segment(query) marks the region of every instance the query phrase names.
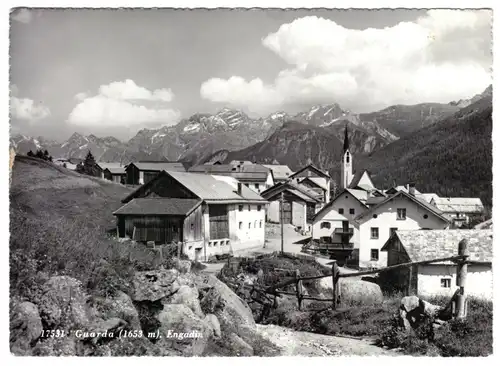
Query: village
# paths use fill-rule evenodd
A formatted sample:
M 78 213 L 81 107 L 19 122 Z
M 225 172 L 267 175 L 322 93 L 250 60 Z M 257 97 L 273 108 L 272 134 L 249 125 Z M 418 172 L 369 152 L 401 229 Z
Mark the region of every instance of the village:
M 127 164 L 95 162 L 96 175 L 116 183 L 134 187 L 134 191 L 122 200 L 122 207 L 113 212 L 117 222 L 116 233 L 119 238 L 133 240 L 151 248 L 171 248 L 195 262 L 202 262 L 215 272 L 223 266 L 213 263 L 229 257 L 253 256 L 274 251 L 310 255 L 323 265 L 335 261 L 343 271 L 361 271 L 455 255 L 458 243 L 465 238 L 470 244 L 469 295 L 491 300 L 493 292 L 492 257 L 492 233 L 491 220 L 472 226 L 485 213 L 481 199 L 472 197 L 439 197 L 436 193 L 422 192 L 411 182 L 401 182 L 390 187 L 375 187 L 368 171 L 353 172 L 354 155 L 350 151 L 348 130 L 346 125 L 344 140 L 340 182 L 334 182 L 328 173 L 310 164 L 294 172 L 286 165 L 268 165 L 245 161 L 232 161 L 228 164 L 214 163 L 185 167 L 182 163 L 158 162 L 134 162 Z M 449 261 L 419 265 L 409 279 L 393 278 L 393 286 L 408 293 L 409 289 L 416 295 L 439 295 L 452 296 L 456 289 L 456 264 Z M 61 159 L 54 162 L 70 169 L 78 168 L 71 161 Z

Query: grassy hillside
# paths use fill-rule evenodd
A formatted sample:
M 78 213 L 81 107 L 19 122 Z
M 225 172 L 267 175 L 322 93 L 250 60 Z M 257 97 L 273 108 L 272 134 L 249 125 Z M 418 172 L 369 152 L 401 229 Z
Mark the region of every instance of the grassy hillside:
M 13 167 L 10 194 L 10 282 L 12 296 L 36 302 L 41 283 L 54 274 L 71 276 L 81 281 L 92 290 L 108 292 L 116 289 L 136 266 L 149 262 L 150 257 L 138 247 L 121 243 L 107 236 L 107 232 L 115 228 L 115 220 L 111 212 L 121 206 L 120 200 L 130 193 L 131 189 L 102 179 L 85 176 L 41 160 L 17 155 Z M 117 272 L 96 280 L 94 270 L 103 260 L 113 265 Z
M 490 97 L 486 97 L 437 123 L 402 138 L 388 145 L 368 156 L 355 160 L 356 167 L 368 169 L 372 173 L 375 184 L 384 187 L 390 187 L 394 180 L 400 185 L 413 180 L 421 192 L 433 192 L 445 196 L 480 197 L 485 205 L 492 206 L 492 102 Z

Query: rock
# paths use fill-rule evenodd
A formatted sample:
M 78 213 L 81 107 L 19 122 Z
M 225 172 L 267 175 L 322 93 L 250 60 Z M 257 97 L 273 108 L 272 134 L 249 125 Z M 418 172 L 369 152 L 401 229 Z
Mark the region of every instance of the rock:
M 107 319 L 109 317 L 111 318 L 116 317 L 121 318 L 127 322 L 132 330 L 140 330 L 141 326 L 138 312 L 133 303 L 130 297 L 126 294 L 122 292 L 118 292 L 115 296 L 111 298 L 107 298 L 105 304 L 107 309 L 105 313 Z
M 68 276 L 53 276 L 42 286 L 42 295 L 38 307 L 42 319 L 45 323 L 48 329 L 72 329 L 86 327 L 89 323 L 89 310 L 86 304 L 87 300 L 87 295 L 82 291 L 80 281 Z
M 118 337 L 120 331 L 126 327 L 128 323 L 122 319 L 118 318 L 111 318 L 106 320 L 102 320 L 93 325 L 89 331 L 83 332 L 84 339 L 91 339 L 92 344 L 97 344 L 103 337 L 111 338 Z M 114 337 L 111 337 L 110 334 L 113 334 Z M 106 334 L 104 337 L 102 334 Z
M 171 295 L 178 290 L 178 283 L 175 282 L 178 277 L 179 273 L 176 269 L 164 270 L 164 269 L 159 270 L 136 272 L 133 281 L 134 294 L 133 294 L 132 299 L 136 301 L 155 301 Z
M 14 306 L 11 312 L 10 321 L 10 343 L 12 352 L 18 355 L 25 354 L 36 342 L 41 336 L 43 329 L 41 319 L 37 307 L 33 303 L 27 302 L 23 302 Z
M 42 342 L 37 343 L 37 344 L 33 349 L 33 356 L 77 356 L 77 347 L 75 338 L 71 336 L 67 336 L 59 338 L 52 338 L 54 337 L 47 338 Z
M 194 314 L 202 318 L 204 315 L 201 309 L 200 303 L 198 297 L 200 296 L 196 287 L 190 287 L 186 285 L 181 285 L 177 291 L 170 297 L 164 298 L 163 303 L 166 304 L 183 304 L 187 306 L 192 310 Z
M 217 318 L 214 314 L 207 314 L 204 319 L 204 320 L 211 328 L 213 332 L 214 336 L 218 338 L 221 337 L 221 332 L 219 320 Z
M 175 258 L 173 260 L 175 270 L 176 269 L 181 273 L 185 274 L 186 273 L 190 273 L 192 264 L 190 261 L 186 260 L 182 260 Z
M 401 302 L 399 314 L 400 318 L 400 322 L 405 329 L 408 330 L 412 328 L 417 328 L 421 324 L 427 319 L 433 320 L 439 316 L 442 307 L 432 304 L 424 300 L 420 299 L 416 296 L 406 296 L 401 299 Z
M 252 347 L 236 334 L 234 333 L 230 333 L 230 334 L 227 338 L 227 347 L 231 350 L 233 355 L 236 356 L 252 356 L 254 355 L 254 351 Z
M 218 317 L 222 334 L 236 333 L 240 337 L 247 342 L 252 343 L 256 329 L 255 321 L 251 310 L 248 305 L 227 286 L 213 275 L 201 274 L 195 277 L 195 282 L 202 297 L 200 302 L 205 313 L 212 313 Z M 209 299 L 205 301 L 205 296 L 209 296 Z M 212 311 L 207 311 L 207 308 L 211 308 Z
M 212 333 L 211 327 L 204 321 L 194 314 L 192 310 L 187 306 L 183 304 L 170 304 L 164 306 L 163 310 L 157 317 L 160 323 L 159 329 L 161 337 L 158 342 L 168 347 L 181 352 L 185 356 L 201 356 Z

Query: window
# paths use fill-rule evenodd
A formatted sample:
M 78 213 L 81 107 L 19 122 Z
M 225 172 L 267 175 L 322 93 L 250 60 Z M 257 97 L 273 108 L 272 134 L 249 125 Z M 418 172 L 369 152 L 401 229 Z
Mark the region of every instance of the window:
M 350 160 L 349 153 L 350 152 L 347 152 L 346 155 L 346 162 L 349 163 L 349 158 Z
M 390 228 L 390 235 L 391 237 L 393 233 L 394 234 L 397 230 L 397 228 Z
M 451 279 L 449 278 L 442 278 L 441 281 L 441 287 L 446 288 L 450 288 L 451 286 Z
M 339 214 L 343 214 L 344 213 L 344 209 L 343 208 L 339 208 L 338 211 Z
M 239 225 L 239 229 L 242 229 L 242 223 L 240 220 Z
M 261 211 L 262 206 L 260 205 L 257 206 L 257 211 Z
M 246 185 L 244 186 L 249 187 L 249 184 L 247 183 L 244 184 Z
M 424 219 L 427 219 L 428 217 L 427 213 L 426 215 L 425 213 L 423 216 Z
M 371 249 L 370 256 L 371 260 L 374 261 L 378 261 L 379 259 L 379 250 L 377 249 Z
M 258 191 L 259 189 L 259 184 L 257 183 L 256 182 L 255 187 Z
M 252 210 L 251 209 L 251 205 L 248 205 L 248 211 Z
M 379 216 L 377 214 L 373 214 L 373 218 L 375 219 Z
M 326 229 L 330 229 L 331 227 L 331 223 L 329 222 L 322 222 L 320 226 L 321 229 L 326 228 Z
M 406 209 L 404 208 L 398 208 L 397 211 L 397 219 L 400 220 L 406 220 Z
M 349 210 L 349 214 L 354 215 L 355 213 L 355 209 L 354 208 L 350 208 Z
M 243 211 L 243 205 L 239 205 L 238 207 L 238 211 L 241 211 L 239 212 Z
M 251 228 L 251 222 L 249 222 L 248 227 L 250 230 Z
M 260 221 L 259 226 L 259 228 L 262 228 L 262 221 Z
M 379 237 L 379 228 L 377 227 L 372 227 L 371 230 L 371 239 L 378 239 Z

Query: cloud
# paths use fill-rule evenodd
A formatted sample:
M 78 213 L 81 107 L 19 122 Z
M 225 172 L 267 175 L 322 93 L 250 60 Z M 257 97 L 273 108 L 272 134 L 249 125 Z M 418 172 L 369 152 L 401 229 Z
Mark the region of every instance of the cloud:
M 153 124 L 170 125 L 176 123 L 180 117 L 180 113 L 176 110 L 167 107 L 165 104 L 174 98 L 173 92 L 169 89 L 159 89 L 152 91 L 140 86 L 136 85 L 134 81 L 128 79 L 123 82 L 113 82 L 109 84 L 100 86 L 98 95 L 90 96 L 90 93 L 78 93 L 75 97 L 79 102 L 72 111 L 69 116 L 68 120 L 71 124 L 83 126 L 114 127 L 119 127 L 136 126 L 148 124 Z
M 32 99 L 24 98 L 19 98 L 13 95 L 10 99 L 10 109 L 11 117 L 14 119 L 30 121 L 34 121 L 46 118 L 51 114 L 49 108 L 41 104 L 36 104 Z
M 20 8 L 22 9 L 17 9 L 13 12 L 12 13 L 12 19 L 19 22 L 27 24 L 31 22 L 33 16 L 31 11 L 25 8 Z
M 275 32 L 264 37 L 262 41 L 263 46 L 275 53 L 290 66 L 278 74 L 272 83 L 267 84 L 258 78 L 248 81 L 237 75 L 227 79 L 213 78 L 206 81 L 201 85 L 200 94 L 205 99 L 248 109 L 260 113 L 267 113 L 287 105 L 328 103 L 337 102 L 349 109 L 362 112 L 385 107 L 392 104 L 412 104 L 426 101 L 445 102 L 471 96 L 483 90 L 491 81 L 491 11 L 432 10 L 414 22 L 402 22 L 392 27 L 359 30 L 344 28 L 333 21 L 312 16 L 297 19 L 290 23 L 284 24 Z

